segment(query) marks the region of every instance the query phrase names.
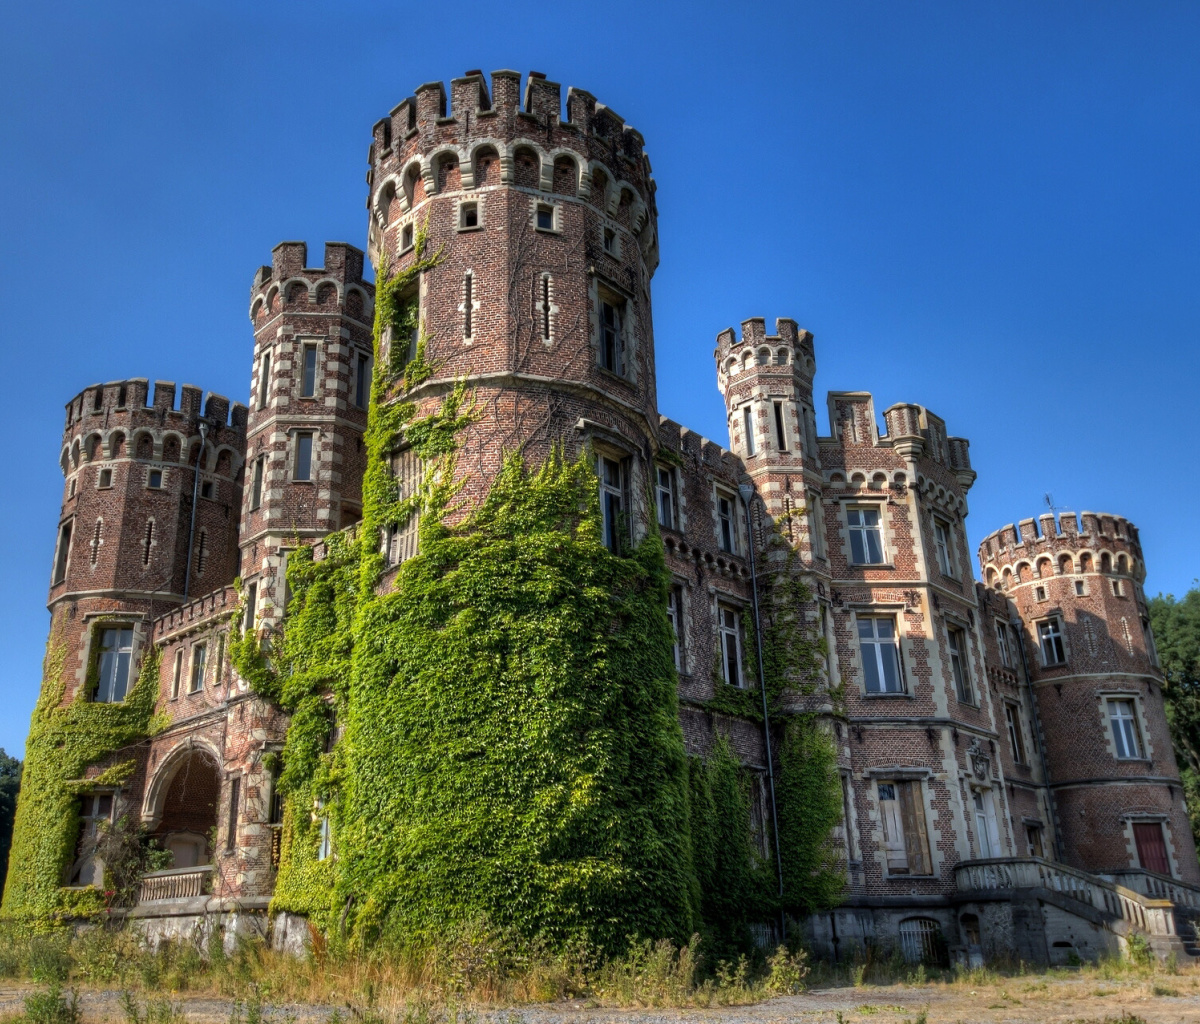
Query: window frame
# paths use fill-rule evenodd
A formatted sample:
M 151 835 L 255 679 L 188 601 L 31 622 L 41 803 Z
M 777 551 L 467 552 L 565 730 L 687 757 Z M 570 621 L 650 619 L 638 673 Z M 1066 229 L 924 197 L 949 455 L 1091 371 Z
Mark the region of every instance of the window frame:
M 902 656 L 898 618 L 896 614 L 877 611 L 866 611 L 855 615 L 855 634 L 863 680 L 863 694 L 884 696 L 908 695 L 907 685 Z M 896 687 L 890 690 L 886 685 L 886 660 L 883 653 L 885 647 L 890 648 L 894 655 L 893 665 L 896 675 Z M 871 688 L 871 676 L 867 668 L 868 658 L 863 642 L 872 649 L 872 662 L 879 688 Z M 889 637 L 880 635 L 878 626 L 881 622 L 889 624 L 893 634 Z M 870 636 L 863 636 L 862 623 L 872 623 Z
M 719 551 L 738 557 L 742 554 L 739 536 L 738 507 L 739 496 L 718 486 L 716 490 L 715 502 L 716 506 L 716 528 Z M 725 516 L 722 509 L 722 502 L 728 503 L 729 515 Z
M 858 567 L 887 566 L 887 548 L 885 542 L 881 503 L 857 503 L 846 505 L 844 509 L 847 534 L 850 547 L 850 565 Z M 879 558 L 872 560 L 861 560 L 857 557 L 855 546 L 856 537 L 862 555 L 866 559 L 871 555 L 870 539 L 873 534 L 879 549 Z M 850 517 L 855 516 L 863 518 L 868 514 L 875 516 L 877 521 L 873 524 L 864 522 L 854 523 Z
M 945 629 L 948 654 L 958 702 L 971 706 L 978 706 L 973 687 L 970 665 L 968 634 L 966 629 L 954 622 L 946 622 Z
M 939 569 L 943 576 L 952 579 L 958 579 L 953 552 L 953 543 L 950 523 L 941 517 L 934 514 L 933 518 L 934 542 L 936 557 Z
M 205 677 L 207 673 L 207 651 L 208 643 L 206 639 L 192 644 L 190 648 L 188 679 L 188 695 L 202 692 L 205 685 Z
M 470 232 L 482 230 L 483 224 L 482 204 L 480 200 L 473 198 L 460 200 L 457 212 L 456 227 L 458 232 Z M 474 223 L 467 223 L 473 214 Z
M 923 778 L 876 778 L 875 794 L 879 813 L 880 836 L 884 841 L 884 870 L 886 878 L 908 879 L 914 877 L 931 877 L 934 873 L 927 812 L 925 806 L 925 789 Z M 888 815 L 884 813 L 883 804 L 891 799 L 896 805 L 892 817 L 900 832 L 899 836 L 889 836 Z M 888 855 L 888 843 L 889 837 L 893 848 L 903 845 L 905 866 L 892 866 L 899 859 Z M 890 787 L 891 795 L 885 795 L 883 787 Z M 914 866 L 914 859 L 920 862 Z
M 674 663 L 678 674 L 684 674 L 685 670 L 684 652 L 685 648 L 684 631 L 683 586 L 672 581 L 668 589 L 667 617 L 673 632 L 672 650 Z
M 1055 668 L 1067 664 L 1068 660 L 1064 635 L 1060 618 L 1056 615 L 1035 621 L 1038 638 L 1039 654 L 1044 668 Z M 1051 648 L 1056 648 L 1059 656 L 1057 660 L 1049 660 L 1047 648 L 1048 642 Z
M 255 511 L 261 507 L 263 486 L 266 470 L 267 455 L 260 455 L 255 459 L 252 474 L 252 479 L 250 493 L 250 500 L 249 511 Z
M 656 510 L 658 523 L 661 528 L 675 531 L 679 530 L 675 475 L 674 468 L 655 463 L 655 484 Z
M 165 479 L 164 469 L 152 468 L 148 470 L 146 488 L 153 490 L 160 490 L 164 489 Z
M 610 289 L 602 289 L 598 294 L 597 319 L 598 330 L 597 361 L 599 368 L 622 379 L 628 379 L 629 364 L 626 331 L 629 300 Z M 606 317 L 606 310 L 611 310 L 614 317 L 611 321 Z
M 744 627 L 742 609 L 728 602 L 717 599 L 717 619 L 718 645 L 721 655 L 721 676 L 725 684 L 743 690 L 749 688 L 745 673 L 742 631 Z M 730 678 L 731 673 L 736 676 L 735 680 Z
M 994 632 L 1002 667 L 1012 669 L 1014 665 L 1009 639 L 1009 628 L 1007 623 L 997 617 L 994 621 Z
M 300 392 L 298 397 L 302 399 L 315 399 L 317 395 L 318 371 L 318 343 L 316 339 L 301 341 L 300 380 Z M 309 365 L 310 355 L 312 366 Z
M 757 443 L 754 428 L 754 404 L 752 400 L 744 403 L 741 408 L 743 437 L 743 447 L 746 457 L 750 458 L 757 456 Z
M 357 409 L 364 410 L 368 409 L 371 386 L 370 364 L 371 360 L 367 353 L 358 350 L 356 357 L 355 370 L 355 389 L 354 404 Z
M 1148 760 L 1140 719 L 1137 696 L 1128 694 L 1104 695 L 1106 715 L 1112 740 L 1115 759 L 1123 761 L 1143 761 Z M 1122 707 L 1128 707 L 1128 714 L 1114 714 L 1114 705 L 1118 709 Z M 1129 734 L 1131 735 L 1136 753 L 1128 753 Z M 1124 730 L 1118 728 L 1118 722 L 1125 724 L 1128 728 Z
M 1023 717 L 1020 710 L 1020 705 L 1015 702 L 1007 700 L 1003 702 L 1007 729 L 1013 754 L 1014 763 L 1023 766 L 1028 766 L 1029 762 L 1023 735 Z
M 292 482 L 297 483 L 313 483 L 315 478 L 314 468 L 315 458 L 315 442 L 316 432 L 311 430 L 296 430 L 293 435 Z M 301 476 L 300 472 L 305 439 L 308 443 L 307 476 Z
M 116 704 L 123 703 L 129 693 L 136 647 L 135 629 L 132 623 L 110 622 L 99 622 L 95 627 L 93 638 L 97 652 L 95 663 L 97 673 L 95 690 L 92 697 L 92 703 Z M 105 635 L 111 633 L 117 635 L 116 647 L 105 648 Z M 106 664 L 112 665 L 113 661 L 117 664 L 110 676 Z M 128 632 L 128 646 L 122 643 L 122 636 Z M 106 655 L 115 654 L 115 658 L 106 663 Z M 119 680 L 116 674 L 123 671 L 123 679 Z
M 261 411 L 267 408 L 270 398 L 270 379 L 271 357 L 270 349 L 265 349 L 260 357 L 258 386 L 257 391 L 257 410 Z
M 629 511 L 629 482 L 631 463 L 630 457 L 599 450 L 596 454 L 596 471 L 598 480 L 601 510 L 602 542 L 611 553 L 619 557 L 624 554 L 631 539 L 631 517 Z M 615 468 L 617 473 L 617 482 L 610 481 L 608 474 L 610 467 Z M 615 517 L 613 510 L 614 501 L 616 505 Z
M 532 222 L 535 230 L 547 234 L 557 234 L 561 232 L 560 211 L 559 205 L 542 199 L 538 199 L 534 202 Z M 541 222 L 544 214 L 549 215 L 549 226 L 544 226 Z

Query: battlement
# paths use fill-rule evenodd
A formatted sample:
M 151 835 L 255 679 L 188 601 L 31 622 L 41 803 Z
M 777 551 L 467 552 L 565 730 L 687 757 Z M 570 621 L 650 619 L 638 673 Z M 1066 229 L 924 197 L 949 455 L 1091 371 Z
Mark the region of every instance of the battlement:
M 1137 577 L 1143 576 L 1142 555 L 1137 527 L 1125 518 L 1109 514 L 1084 511 L 1078 517 L 1072 512 L 1065 512 L 1057 516 L 1051 512 L 1009 524 L 985 537 L 978 547 L 979 562 L 989 583 L 994 583 L 1008 571 L 1015 572 L 1020 565 L 1028 564 L 1035 575 L 1039 574 L 1039 557 L 1046 556 L 1056 568 L 1062 556 L 1070 556 L 1077 571 L 1089 571 L 1089 567 L 1105 572 L 1126 572 Z M 1088 555 L 1088 564 L 1083 564 L 1083 555 Z
M 775 335 L 767 335 L 764 317 L 755 317 L 742 321 L 740 339 L 734 328 L 727 328 L 718 334 L 714 357 L 717 365 L 719 386 L 724 389 L 726 382 L 753 373 L 798 372 L 810 381 L 815 373 L 815 352 L 812 333 L 798 327 L 797 322 L 789 318 L 777 318 Z
M 264 265 L 255 272 L 250 295 L 250 318 L 255 321 L 287 308 L 309 311 L 316 313 L 345 311 L 347 315 L 361 319 L 370 317 L 375 285 L 363 278 L 365 259 L 363 250 L 344 242 L 325 242 L 323 266 L 308 267 L 308 246 L 303 241 L 283 241 L 272 250 L 272 265 Z
M 234 445 L 238 436 L 244 441 L 248 415 L 246 406 L 239 402 L 231 402 L 227 397 L 210 392 L 205 399 L 203 389 L 189 384 L 178 387 L 174 381 L 155 381 L 152 389 L 148 378 L 132 378 L 90 385 L 66 403 L 66 419 L 63 436 L 64 447 L 81 432 L 95 430 L 106 433 L 118 427 L 161 426 L 168 424 L 177 431 L 187 423 L 186 433 L 196 433 L 196 425 L 202 416 L 215 429 L 228 435 L 222 440 Z

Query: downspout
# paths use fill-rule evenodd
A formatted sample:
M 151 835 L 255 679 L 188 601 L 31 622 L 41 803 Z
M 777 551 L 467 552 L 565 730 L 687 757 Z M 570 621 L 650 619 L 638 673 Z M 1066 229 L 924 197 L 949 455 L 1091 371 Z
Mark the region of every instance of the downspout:
M 765 752 L 768 778 L 778 886 L 779 905 L 780 943 L 786 939 L 783 901 L 784 887 L 777 812 L 776 793 L 770 732 L 768 703 L 766 691 L 762 649 L 762 634 L 758 599 L 754 534 L 750 511 L 750 501 L 754 494 L 753 483 L 741 483 L 738 490 L 744 504 L 751 571 L 752 597 L 759 685 L 762 703 Z
M 1026 691 L 1030 704 L 1030 710 L 1037 733 L 1037 744 L 1049 811 L 1053 817 L 1053 834 L 1056 859 L 1061 863 L 1065 863 L 1059 828 L 1059 817 L 1055 798 L 1050 783 L 1045 753 L 1044 735 L 1041 728 L 1039 708 L 1033 692 L 1025 644 L 1023 628 L 1013 629 L 1021 659 Z
M 199 431 L 201 442 L 194 471 L 193 498 L 191 510 L 187 554 L 187 560 L 183 598 L 185 603 L 189 595 L 197 505 L 200 481 L 200 468 L 203 457 L 209 425 L 205 420 L 201 419 L 199 423 Z

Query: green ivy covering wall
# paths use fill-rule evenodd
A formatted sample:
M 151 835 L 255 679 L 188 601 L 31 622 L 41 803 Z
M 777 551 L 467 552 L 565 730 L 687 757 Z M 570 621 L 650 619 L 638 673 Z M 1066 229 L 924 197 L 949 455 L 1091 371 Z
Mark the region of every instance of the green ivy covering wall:
M 74 856 L 79 833 L 79 794 L 84 787 L 79 782 L 89 765 L 166 725 L 154 712 L 159 690 L 159 658 L 157 648 L 146 647 L 136 682 L 122 703 L 93 703 L 89 698 L 96 665 L 89 669 L 88 682 L 70 702 L 63 704 L 67 683 L 65 664 L 68 648 L 53 626 L 43 666 L 43 680 L 26 745 L 26 761 L 15 821 L 8 876 L 0 916 L 42 924 L 68 917 L 87 917 L 104 909 L 103 895 L 96 889 L 64 889 L 64 875 Z M 92 784 L 120 784 L 129 776 L 132 762 L 115 766 Z

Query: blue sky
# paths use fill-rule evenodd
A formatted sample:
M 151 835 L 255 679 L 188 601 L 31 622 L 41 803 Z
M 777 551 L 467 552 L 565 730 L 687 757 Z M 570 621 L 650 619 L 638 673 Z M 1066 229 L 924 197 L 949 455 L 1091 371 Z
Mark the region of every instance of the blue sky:
M 653 284 L 661 411 L 719 441 L 727 440 L 711 355 L 715 333 L 750 316 L 791 316 L 816 334 L 819 390 L 872 390 L 878 411 L 899 400 L 924 403 L 972 443 L 971 539 L 1043 510 L 1047 490 L 1061 507 L 1123 513 L 1140 526 L 1150 571 L 1147 590 L 1183 593 L 1200 573 L 1195 425 L 1200 298 L 1200 6 L 1188 3 L 843 2 L 815 4 L 476 4 L 353 3 L 90 5 L 8 3 L 0 43 L 0 339 L 7 369 L 0 379 L 9 458 L 0 604 L 7 640 L 0 649 L 0 746 L 20 752 L 37 690 L 48 617 L 44 605 L 62 483 L 56 462 L 65 401 L 87 384 L 134 375 L 181 381 L 246 400 L 252 340 L 245 307 L 252 274 L 281 239 L 365 241 L 365 159 L 371 125 L 419 84 L 476 68 L 534 70 L 592 92 L 644 133 L 658 183 L 662 263 Z

